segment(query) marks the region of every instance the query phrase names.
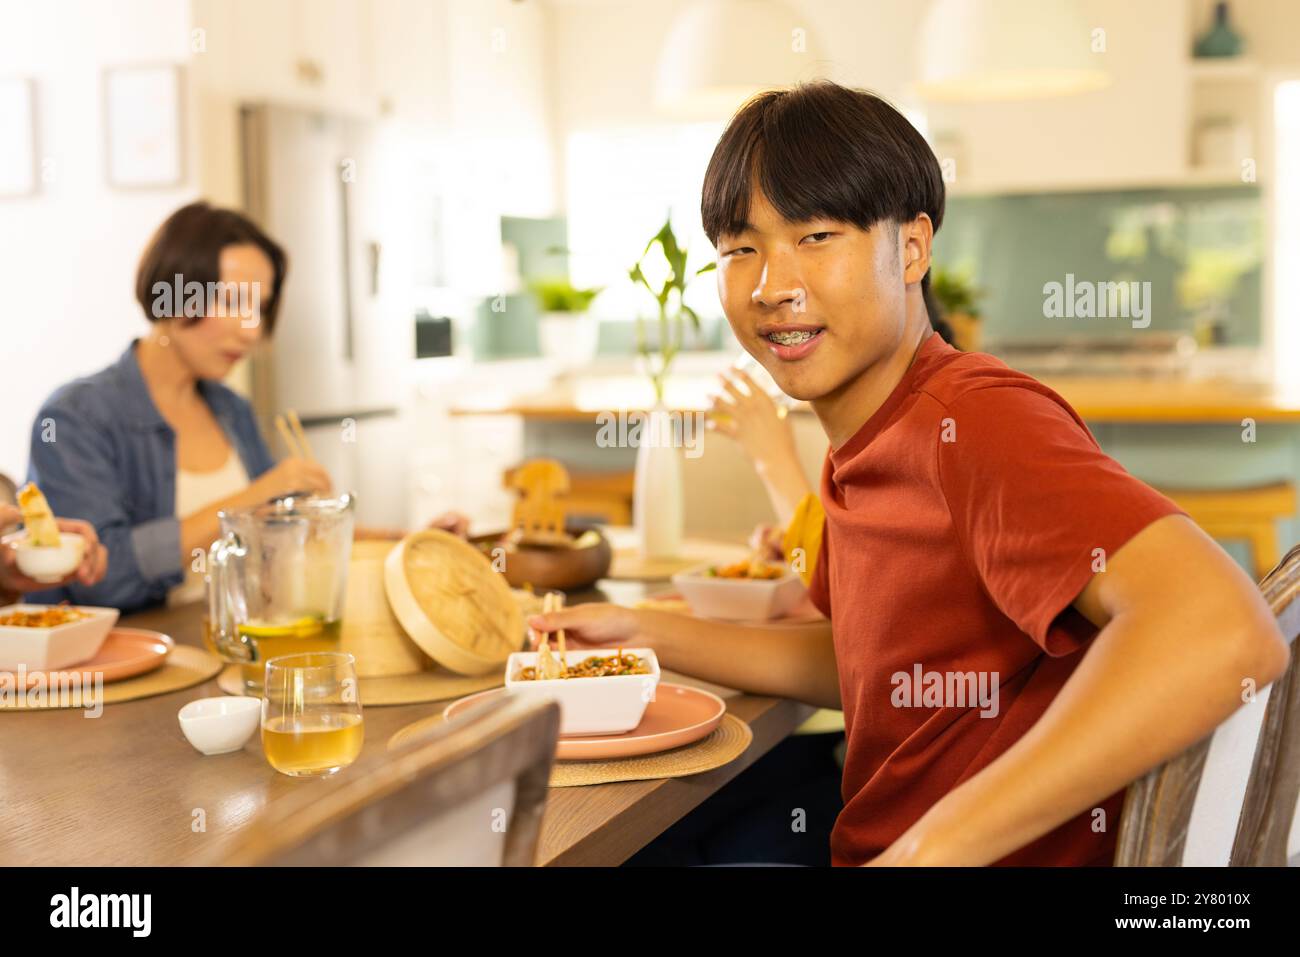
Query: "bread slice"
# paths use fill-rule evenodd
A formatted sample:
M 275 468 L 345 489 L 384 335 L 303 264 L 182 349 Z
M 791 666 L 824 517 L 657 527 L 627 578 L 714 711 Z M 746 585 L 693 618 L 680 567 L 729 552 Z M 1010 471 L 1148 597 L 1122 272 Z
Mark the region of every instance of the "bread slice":
M 17 496 L 30 543 L 36 546 L 52 546 L 57 547 L 60 543 L 60 534 L 52 512 L 44 495 L 34 483 L 28 483 L 18 491 Z

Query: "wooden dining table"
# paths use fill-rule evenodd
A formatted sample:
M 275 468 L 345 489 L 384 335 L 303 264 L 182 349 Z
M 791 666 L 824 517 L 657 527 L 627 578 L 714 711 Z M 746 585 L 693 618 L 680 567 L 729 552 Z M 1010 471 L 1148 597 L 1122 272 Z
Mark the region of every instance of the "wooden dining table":
M 133 701 L 103 705 L 97 718 L 80 709 L 0 711 L 0 865 L 185 865 L 219 860 L 224 845 L 275 801 L 320 781 L 282 776 L 267 763 L 257 734 L 238 752 L 210 757 L 199 754 L 183 737 L 176 714 L 187 702 L 223 694 L 214 678 L 192 688 Z M 664 679 L 710 689 L 724 698 L 729 711 L 749 724 L 754 739 L 742 757 L 718 769 L 688 777 L 549 789 L 537 860 L 538 865 L 619 865 L 717 791 L 798 727 L 815 709 L 792 701 L 745 694 L 665 671 Z M 365 709 L 365 745 L 357 762 L 340 774 L 362 774 L 386 759 L 387 740 L 401 727 L 444 710 L 446 701 Z M 202 647 L 203 606 L 195 604 L 126 615 L 122 625 L 159 630 L 179 643 Z M 628 605 L 663 588 L 663 583 L 602 580 L 594 589 L 570 595 L 569 602 L 608 600 Z

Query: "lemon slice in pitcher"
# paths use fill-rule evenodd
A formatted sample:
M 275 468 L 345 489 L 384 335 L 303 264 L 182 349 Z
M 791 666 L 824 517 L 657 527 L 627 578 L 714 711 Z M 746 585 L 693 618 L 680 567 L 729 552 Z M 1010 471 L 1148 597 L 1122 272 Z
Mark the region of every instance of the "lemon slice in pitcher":
M 322 626 L 322 619 L 316 616 L 304 616 L 296 620 L 276 623 L 256 622 L 243 623 L 240 627 L 240 631 L 245 635 L 256 638 L 305 637 L 320 631 Z

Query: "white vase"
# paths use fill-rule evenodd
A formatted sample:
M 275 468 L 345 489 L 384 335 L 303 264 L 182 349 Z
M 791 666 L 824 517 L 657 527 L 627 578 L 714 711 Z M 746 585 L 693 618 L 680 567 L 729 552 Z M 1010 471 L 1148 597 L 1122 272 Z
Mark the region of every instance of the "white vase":
M 549 312 L 540 315 L 538 328 L 540 350 L 543 356 L 556 362 L 561 368 L 570 369 L 590 364 L 597 352 L 599 324 L 593 315 L 582 313 Z
M 640 434 L 636 457 L 633 516 L 639 554 L 644 559 L 672 559 L 680 555 L 684 530 L 684 508 L 681 469 L 681 451 L 670 413 L 660 401 L 648 414 Z

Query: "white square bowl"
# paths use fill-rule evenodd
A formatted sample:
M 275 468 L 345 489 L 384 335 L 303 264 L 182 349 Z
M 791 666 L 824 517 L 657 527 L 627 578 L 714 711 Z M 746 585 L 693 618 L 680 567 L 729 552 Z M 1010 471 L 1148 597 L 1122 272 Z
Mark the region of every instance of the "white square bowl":
M 80 620 L 46 628 L 0 625 L 0 671 L 16 671 L 22 668 L 28 671 L 58 670 L 87 661 L 97 654 L 117 620 L 119 613 L 118 609 L 88 606 L 72 606 L 89 616 Z M 15 612 L 40 612 L 51 606 L 16 604 L 0 608 L 0 616 Z
M 561 706 L 561 735 L 619 734 L 634 730 L 640 722 L 649 702 L 653 700 L 660 677 L 659 665 L 653 651 L 645 648 L 590 648 L 580 650 L 566 649 L 565 666 L 576 665 L 592 657 L 610 657 L 618 653 L 633 654 L 645 660 L 650 670 L 648 674 L 537 680 L 517 680 L 515 676 L 525 667 L 536 665 L 537 652 L 517 652 L 510 655 L 506 664 L 505 688 L 508 694 L 554 698 Z
M 735 579 L 710 576 L 706 573 L 711 565 L 705 564 L 676 573 L 671 578 L 673 584 L 690 606 L 693 613 L 701 617 L 740 621 L 765 621 L 781 617 L 791 611 L 798 603 L 804 591 L 804 586 L 798 574 L 788 568 L 781 577 L 774 579 Z

